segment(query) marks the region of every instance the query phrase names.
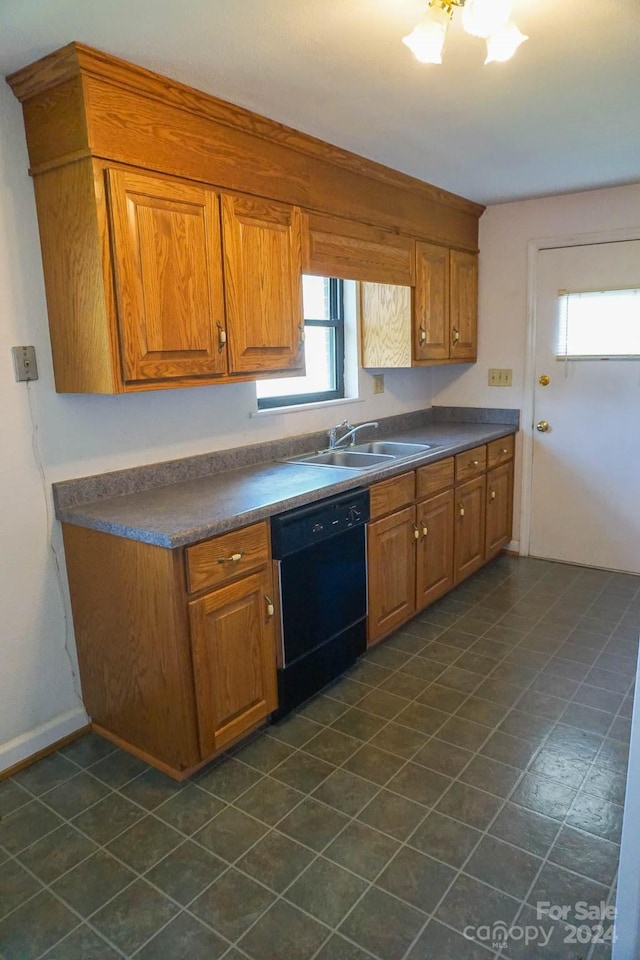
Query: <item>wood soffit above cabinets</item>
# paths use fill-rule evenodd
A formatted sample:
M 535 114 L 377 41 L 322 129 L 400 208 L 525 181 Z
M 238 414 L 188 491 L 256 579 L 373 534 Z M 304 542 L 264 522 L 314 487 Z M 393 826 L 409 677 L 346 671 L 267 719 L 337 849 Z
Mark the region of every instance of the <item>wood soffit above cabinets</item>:
M 477 250 L 477 226 L 485 207 L 254 113 L 76 42 L 74 42 L 6 78 L 23 105 L 32 175 L 87 157 L 130 165 L 293 204 L 308 210 L 345 218 L 407 236 L 434 241 L 472 251 Z

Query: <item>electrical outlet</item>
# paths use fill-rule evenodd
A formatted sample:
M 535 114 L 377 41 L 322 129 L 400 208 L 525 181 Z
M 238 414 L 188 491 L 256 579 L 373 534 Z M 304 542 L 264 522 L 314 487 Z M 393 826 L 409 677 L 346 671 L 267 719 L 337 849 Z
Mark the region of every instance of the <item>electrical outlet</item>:
M 12 348 L 12 351 L 15 373 L 16 382 L 38 380 L 38 375 L 35 347 L 31 346 L 17 346 Z
M 488 372 L 488 386 L 507 387 L 512 386 L 512 369 L 496 368 L 490 368 Z
M 380 394 L 384 393 L 385 389 L 384 380 L 384 374 L 373 374 L 373 394 Z

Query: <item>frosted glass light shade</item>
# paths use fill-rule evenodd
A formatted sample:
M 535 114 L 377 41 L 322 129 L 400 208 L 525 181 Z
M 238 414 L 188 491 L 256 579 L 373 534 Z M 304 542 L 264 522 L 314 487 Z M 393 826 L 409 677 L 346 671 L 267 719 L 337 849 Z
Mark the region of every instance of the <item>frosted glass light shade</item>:
M 511 58 L 520 45 L 529 38 L 521 32 L 511 19 L 502 30 L 500 30 L 486 38 L 487 46 L 487 56 L 485 60 L 485 64 L 492 62 L 503 62 Z
M 463 25 L 466 32 L 474 36 L 486 38 L 501 31 L 509 22 L 512 12 L 513 0 L 467 0 L 463 9 Z
M 410 34 L 403 38 L 402 42 L 409 47 L 420 62 L 442 64 L 442 53 L 451 16 L 450 10 L 439 6 L 430 6 L 425 14 Z

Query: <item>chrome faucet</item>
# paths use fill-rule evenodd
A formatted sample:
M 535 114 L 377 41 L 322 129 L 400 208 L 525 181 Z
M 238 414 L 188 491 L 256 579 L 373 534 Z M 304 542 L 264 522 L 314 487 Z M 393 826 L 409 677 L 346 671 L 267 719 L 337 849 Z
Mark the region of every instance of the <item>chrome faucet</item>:
M 328 433 L 329 445 L 329 449 L 335 449 L 343 444 L 349 437 L 351 440 L 349 446 L 353 446 L 355 441 L 356 434 L 362 429 L 368 427 L 376 429 L 380 426 L 377 421 L 373 422 L 367 422 L 352 428 L 346 418 L 343 422 L 331 428 Z M 346 433 L 345 433 L 337 440 L 337 431 L 344 427 L 348 428 Z

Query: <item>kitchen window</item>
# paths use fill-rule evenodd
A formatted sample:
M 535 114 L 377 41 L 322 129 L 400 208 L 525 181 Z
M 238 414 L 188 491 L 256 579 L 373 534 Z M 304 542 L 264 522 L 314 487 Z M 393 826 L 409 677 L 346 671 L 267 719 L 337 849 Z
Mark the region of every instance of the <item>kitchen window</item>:
M 559 360 L 584 360 L 640 358 L 640 288 L 615 290 L 574 292 L 561 291 L 559 295 L 559 314 L 558 337 L 556 355 Z
M 257 381 L 256 386 L 259 410 L 339 399 L 345 397 L 344 378 L 344 282 L 336 278 L 302 275 L 305 342 L 304 343 L 306 372 L 304 377 L 291 377 Z

